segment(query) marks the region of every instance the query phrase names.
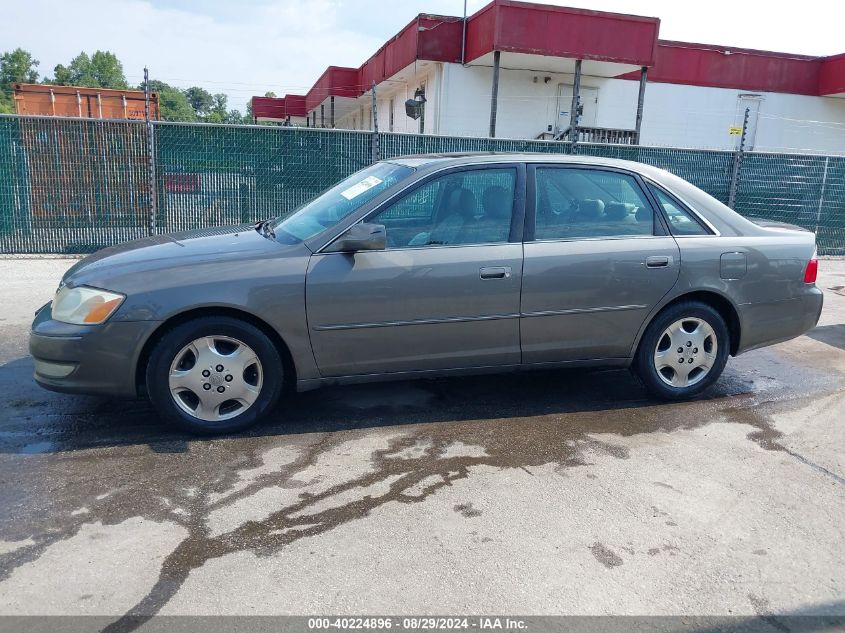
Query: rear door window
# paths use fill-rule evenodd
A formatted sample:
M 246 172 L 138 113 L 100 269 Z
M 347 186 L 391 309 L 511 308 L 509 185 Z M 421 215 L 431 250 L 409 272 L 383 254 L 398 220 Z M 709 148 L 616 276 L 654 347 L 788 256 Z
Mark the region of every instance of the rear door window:
M 535 170 L 536 198 L 535 240 L 561 240 L 650 236 L 654 234 L 654 212 L 634 177 L 620 172 L 595 169 L 560 167 L 540 167 Z

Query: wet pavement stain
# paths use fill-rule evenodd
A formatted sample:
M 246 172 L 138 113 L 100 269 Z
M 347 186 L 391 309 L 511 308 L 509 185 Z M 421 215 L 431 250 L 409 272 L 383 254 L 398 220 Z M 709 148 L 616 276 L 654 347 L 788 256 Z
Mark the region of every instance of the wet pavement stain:
M 454 510 L 459 513 L 466 518 L 471 518 L 481 516 L 482 512 L 479 510 L 473 507 L 472 503 L 467 503 L 463 504 L 459 504 L 454 506 Z
M 682 494 L 682 492 L 670 484 L 664 482 L 656 481 L 652 483 L 657 486 L 671 490 L 679 494 Z
M 135 516 L 175 523 L 187 529 L 188 537 L 163 560 L 158 580 L 146 596 L 108 629 L 114 631 L 132 630 L 159 611 L 178 591 L 190 573 L 211 560 L 244 550 L 266 557 L 301 539 L 312 538 L 363 517 L 387 503 L 421 503 L 444 487 L 471 476 L 472 469 L 481 466 L 526 470 L 550 463 L 562 468 L 586 467 L 595 453 L 626 460 L 627 448 L 594 439 L 597 434 L 627 436 L 697 429 L 716 422 L 749 426 L 748 439 L 766 450 L 785 450 L 768 417 L 780 407 L 798 407 L 803 399 L 779 400 L 774 392 L 755 393 L 749 383 L 727 375 L 706 400 L 667 404 L 649 400 L 625 371 L 569 372 L 560 371 L 500 377 L 465 378 L 375 387 L 334 388 L 295 397 L 277 413 L 278 419 L 241 437 L 201 440 L 176 435 L 160 427 L 145 402 L 119 403 L 47 395 L 50 414 L 35 406 L 0 418 L 0 503 L 9 510 L 0 520 L 0 538 L 11 541 L 31 538 L 33 542 L 0 556 L 0 580 L 92 521 L 113 525 Z M 370 469 L 314 494 L 302 494 L 259 520 L 251 520 L 219 535 L 210 534 L 208 515 L 268 488 L 302 488 L 301 474 L 345 442 L 388 430 L 399 434 L 369 456 Z M 239 473 L 263 466 L 265 452 L 287 441 L 297 450 L 295 459 L 244 483 Z M 604 566 L 617 567 L 623 559 L 598 541 L 589 549 Z M 371 489 L 378 484 L 386 484 L 386 493 L 362 495 L 326 509 L 323 503 L 347 494 Z M 0 382 L 31 369 L 24 364 L 0 367 Z M 41 454 L 22 454 L 24 448 L 42 441 L 52 446 Z M 452 454 L 457 444 L 482 448 L 475 452 Z M 802 385 L 825 385 L 816 371 L 816 381 L 803 381 Z M 463 503 L 459 512 L 479 512 Z M 345 402 L 349 395 L 358 396 L 350 407 Z M 403 389 L 414 389 L 413 397 L 403 396 Z
M 789 633 L 793 631 L 793 627 L 784 622 L 772 614 L 769 601 L 765 598 L 756 596 L 753 594 L 748 594 L 747 597 L 757 615 L 765 622 L 775 629 L 785 633 Z
M 622 565 L 623 561 L 621 557 L 602 543 L 596 542 L 589 548 L 594 557 L 604 566 L 609 569 Z

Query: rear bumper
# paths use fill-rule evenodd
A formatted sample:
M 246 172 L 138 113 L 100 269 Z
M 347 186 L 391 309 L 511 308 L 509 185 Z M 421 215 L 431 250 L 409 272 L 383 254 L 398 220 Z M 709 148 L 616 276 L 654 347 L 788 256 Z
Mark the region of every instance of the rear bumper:
M 740 305 L 738 309 L 741 328 L 741 336 L 737 354 L 798 337 L 815 327 L 819 320 L 823 304 L 823 292 L 815 286 L 808 286 L 804 295 L 795 298 L 782 301 Z
M 158 325 L 157 321 L 111 322 L 95 326 L 76 326 L 52 320 L 51 308 L 49 304 L 39 310 L 32 325 L 29 341 L 29 351 L 33 358 L 35 367 L 34 379 L 40 386 L 53 391 L 126 397 L 137 397 L 136 368 L 143 345 Z

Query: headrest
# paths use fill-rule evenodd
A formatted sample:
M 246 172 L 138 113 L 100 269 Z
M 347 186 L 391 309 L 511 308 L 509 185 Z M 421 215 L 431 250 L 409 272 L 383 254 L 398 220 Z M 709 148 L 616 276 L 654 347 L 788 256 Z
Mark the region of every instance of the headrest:
M 653 221 L 653 211 L 646 207 L 637 207 L 635 214 L 636 222 L 649 222 Z
M 602 200 L 585 199 L 579 203 L 578 216 L 583 220 L 598 220 L 604 211 L 605 206 Z
M 496 185 L 487 188 L 482 195 L 482 205 L 486 216 L 497 218 L 501 218 L 507 216 L 512 206 L 512 196 L 510 196 L 507 189 L 501 186 Z
M 610 220 L 616 221 L 621 220 L 628 216 L 629 212 L 628 208 L 625 204 L 617 202 L 610 202 L 605 205 L 605 217 Z
M 449 203 L 446 208 L 446 215 L 459 214 L 466 218 L 470 218 L 474 216 L 476 209 L 476 197 L 468 188 L 460 188 L 450 193 L 449 198 Z

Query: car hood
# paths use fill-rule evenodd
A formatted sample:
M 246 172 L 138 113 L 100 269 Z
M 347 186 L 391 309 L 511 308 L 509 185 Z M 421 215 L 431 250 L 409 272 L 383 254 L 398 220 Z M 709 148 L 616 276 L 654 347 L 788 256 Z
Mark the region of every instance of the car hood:
M 155 236 L 132 241 L 103 249 L 83 259 L 69 269 L 62 279 L 62 283 L 73 286 L 87 285 L 125 292 L 132 289 L 125 286 L 133 276 L 142 275 L 148 278 L 150 273 L 165 273 L 170 270 L 210 263 L 224 265 L 238 260 L 278 257 L 301 252 L 305 247 L 300 244 L 292 246 L 283 244 L 259 234 L 252 224 L 247 224 L 196 230 Z

